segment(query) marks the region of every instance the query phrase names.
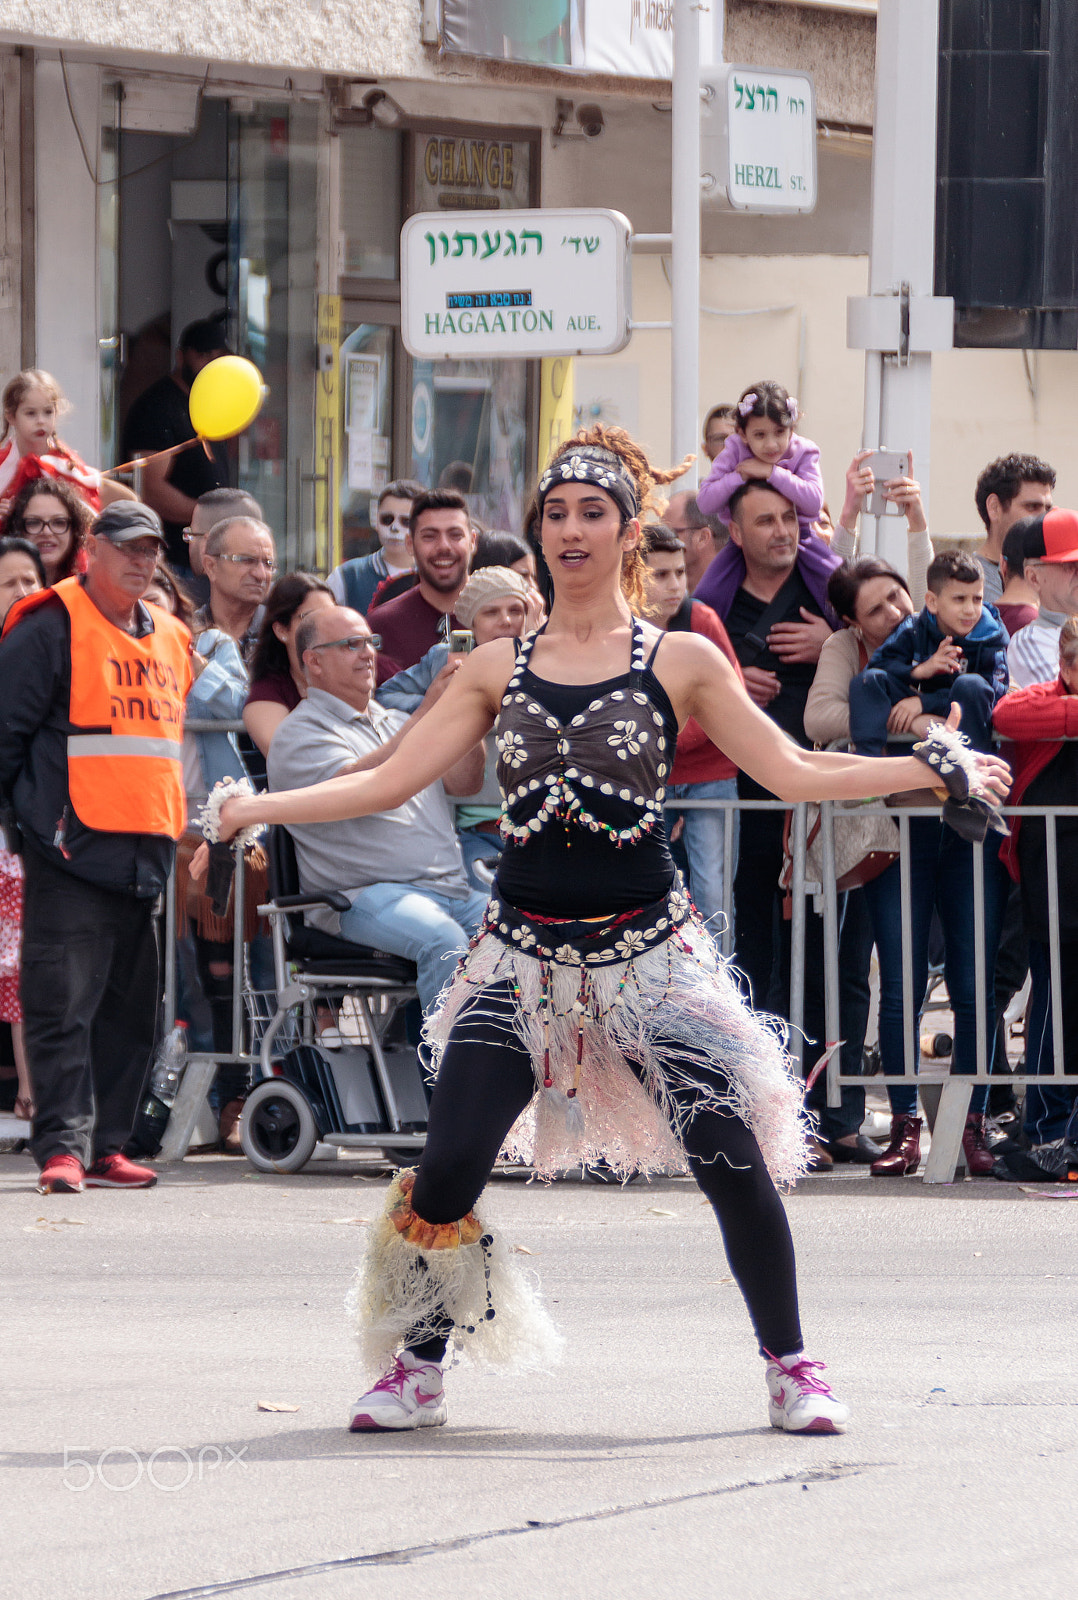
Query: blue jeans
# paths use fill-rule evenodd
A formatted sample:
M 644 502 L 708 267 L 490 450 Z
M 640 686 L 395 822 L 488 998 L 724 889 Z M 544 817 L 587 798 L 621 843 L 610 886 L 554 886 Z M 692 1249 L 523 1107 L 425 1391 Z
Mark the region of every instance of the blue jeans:
M 664 812 L 666 829 L 670 832 L 679 816 L 685 818 L 681 838 L 687 858 L 692 898 L 701 916 L 714 936 L 718 936 L 721 925 L 719 921 L 723 908 L 724 874 L 724 844 L 727 813 L 721 810 L 683 809 L 676 805 L 677 799 L 737 799 L 736 778 L 670 786 L 667 791 L 668 801 Z M 737 866 L 738 818 L 735 811 L 730 815 L 734 833 L 733 871 Z
M 911 939 L 913 1006 L 917 1032 L 927 986 L 929 930 L 934 909 L 938 912 L 945 939 L 944 973 L 955 1021 L 953 1073 L 970 1074 L 976 1071 L 976 988 L 974 968 L 973 845 L 933 818 L 910 819 Z M 903 1000 L 899 862 L 865 887 L 878 955 L 880 978 L 879 1037 L 883 1073 L 898 1074 L 904 1071 Z M 984 843 L 985 974 L 984 986 L 990 1068 L 994 1044 L 994 969 L 1009 881 L 998 859 L 999 836 L 991 832 Z M 914 1114 L 917 1088 L 892 1084 L 888 1090 L 893 1115 Z M 970 1111 L 983 1113 L 987 1099 L 987 1086 L 975 1087 Z M 920 1058 L 915 1052 L 914 1071 Z
M 869 668 L 851 681 L 849 696 L 851 743 L 860 754 L 883 755 L 887 736 L 887 722 L 893 707 L 900 700 L 920 691 L 916 682 L 903 686 L 882 668 Z M 973 672 L 956 675 L 948 687 L 919 693 L 923 711 L 945 721 L 953 701 L 961 706 L 960 730 L 969 737 L 975 750 L 991 751 L 993 690 L 988 681 Z
M 1031 988 L 1027 1043 L 1026 1069 L 1029 1073 L 1052 1074 L 1054 1067 L 1054 1034 L 1051 1003 L 1051 979 L 1049 945 L 1030 938 L 1029 953 Z M 1027 1085 L 1023 1121 L 1024 1131 L 1032 1144 L 1049 1143 L 1065 1136 L 1073 1142 L 1078 1136 L 1076 1085 L 1064 1087 Z M 1062 938 L 1059 949 L 1062 998 L 1063 1046 L 1064 1071 L 1078 1073 L 1078 942 Z
M 473 889 L 489 893 L 489 885 L 485 886 L 483 880 L 474 872 L 477 862 L 486 863 L 493 876 L 502 852 L 502 843 L 499 835 L 478 831 L 472 827 L 457 830 L 466 873 Z
M 382 883 L 358 890 L 348 911 L 342 914 L 340 932 L 343 939 L 401 956 L 416 963 L 418 993 L 424 1012 L 430 1008 L 444 983 L 452 976 L 456 958 L 463 952 L 485 913 L 488 895 L 474 890 L 460 899 L 407 883 Z

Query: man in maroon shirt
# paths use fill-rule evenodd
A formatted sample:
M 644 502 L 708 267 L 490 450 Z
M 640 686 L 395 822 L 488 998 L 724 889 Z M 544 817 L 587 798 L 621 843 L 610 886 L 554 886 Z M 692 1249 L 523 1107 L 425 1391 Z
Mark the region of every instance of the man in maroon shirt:
M 679 735 L 664 818 L 672 834 L 678 819 L 684 819 L 680 836 L 688 861 L 692 898 L 705 922 L 721 915 L 723 907 L 724 845 L 727 814 L 721 810 L 679 808 L 677 799 L 737 799 L 736 766 L 709 739 L 691 717 Z M 741 680 L 741 669 L 723 624 L 709 605 L 690 599 L 687 593 L 686 549 L 680 538 L 665 524 L 646 525 L 641 549 L 650 573 L 648 619 L 667 630 L 696 632 L 710 639 L 723 651 Z M 717 936 L 722 925 L 714 921 L 711 929 Z M 736 813 L 732 815 L 730 824 L 736 828 Z M 736 833 L 733 865 L 736 869 Z
M 407 546 L 413 560 L 418 580 L 415 587 L 383 604 L 373 603 L 367 615 L 371 626 L 381 637 L 380 678 L 414 666 L 436 642 L 447 638 L 449 629 L 454 628 L 453 605 L 468 576 L 475 543 L 466 501 L 459 491 L 436 489 L 425 492 L 413 502 Z

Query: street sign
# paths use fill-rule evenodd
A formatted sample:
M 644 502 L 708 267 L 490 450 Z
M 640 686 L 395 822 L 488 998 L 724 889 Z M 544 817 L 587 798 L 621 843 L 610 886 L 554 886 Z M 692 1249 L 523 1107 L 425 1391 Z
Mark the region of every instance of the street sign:
M 701 154 L 705 203 L 723 200 L 734 209 L 766 214 L 809 212 L 815 208 L 817 196 L 815 96 L 813 78 L 805 73 L 748 66 L 728 65 L 702 73 L 702 85 L 708 92 L 701 111 Z
M 627 344 L 630 334 L 630 223 L 621 213 L 607 210 L 539 209 L 420 213 L 407 220 L 401 233 L 402 339 L 412 356 L 428 359 L 538 357 L 615 353 Z

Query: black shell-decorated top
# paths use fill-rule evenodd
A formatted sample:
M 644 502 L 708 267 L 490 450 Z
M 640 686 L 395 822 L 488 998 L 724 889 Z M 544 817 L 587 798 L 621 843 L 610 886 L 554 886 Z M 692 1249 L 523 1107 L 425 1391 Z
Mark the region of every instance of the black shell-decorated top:
M 644 654 L 643 629 L 633 618 L 630 672 L 596 687 L 599 691 L 582 712 L 563 725 L 529 688 L 529 662 L 537 633 L 522 640 L 495 726 L 498 776 L 504 795 L 501 829 L 506 842 L 522 843 L 554 821 L 608 834 L 615 845 L 631 845 L 661 821 L 666 784 L 674 753 L 669 721 L 648 689 L 657 681 Z

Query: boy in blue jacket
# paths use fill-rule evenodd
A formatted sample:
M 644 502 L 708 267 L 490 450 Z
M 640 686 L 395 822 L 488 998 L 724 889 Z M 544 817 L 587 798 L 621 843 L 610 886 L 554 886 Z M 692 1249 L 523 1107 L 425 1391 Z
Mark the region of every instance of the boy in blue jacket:
M 961 728 L 975 750 L 991 751 L 992 709 L 1008 688 L 1006 653 L 1008 635 L 994 607 L 983 603 L 983 574 L 977 561 L 962 552 L 950 551 L 936 556 L 928 568 L 925 606 L 918 615 L 905 618 L 871 658 L 865 671 L 851 681 L 849 698 L 851 741 L 860 754 L 882 755 L 888 734 L 912 732 L 915 719 L 926 713 L 944 721 L 954 701 L 961 705 Z

